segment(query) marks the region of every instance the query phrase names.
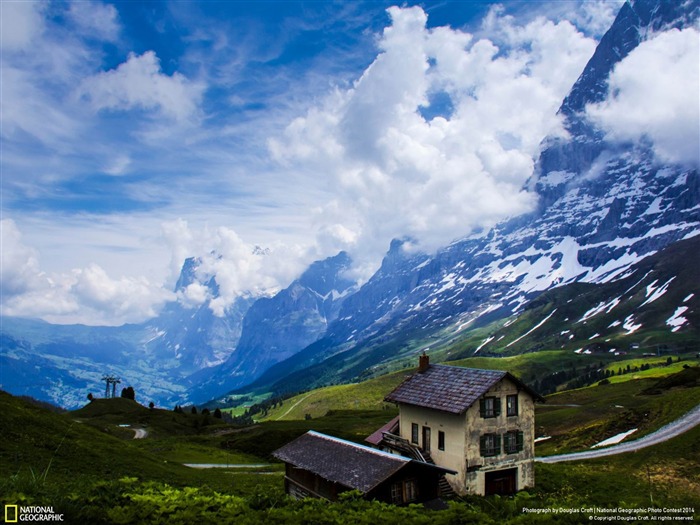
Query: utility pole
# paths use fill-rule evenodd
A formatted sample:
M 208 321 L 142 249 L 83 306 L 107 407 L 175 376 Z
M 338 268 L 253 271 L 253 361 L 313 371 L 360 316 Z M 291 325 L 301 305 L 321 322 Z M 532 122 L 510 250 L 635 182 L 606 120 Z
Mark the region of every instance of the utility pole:
M 121 383 L 120 378 L 114 378 L 112 384 L 113 384 L 112 393 L 112 398 L 115 398 L 116 396 L 116 385 L 119 383 Z
M 111 396 L 112 398 L 116 397 L 116 385 L 121 382 L 120 378 L 115 377 L 110 375 L 106 375 L 102 377 L 102 381 L 106 381 L 105 398 L 110 398 L 110 384 L 112 385 L 112 389 Z

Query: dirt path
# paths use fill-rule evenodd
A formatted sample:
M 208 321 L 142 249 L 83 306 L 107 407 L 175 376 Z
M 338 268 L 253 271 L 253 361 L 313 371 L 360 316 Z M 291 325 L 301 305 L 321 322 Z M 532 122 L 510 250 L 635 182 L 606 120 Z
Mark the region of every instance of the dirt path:
M 306 396 L 302 398 L 294 404 L 284 413 L 276 418 L 276 420 L 280 420 L 288 414 L 297 406 L 309 397 L 312 394 L 307 394 Z
M 654 432 L 636 440 L 627 442 L 596 450 L 535 458 L 536 462 L 552 463 L 590 459 L 598 458 L 622 453 L 636 451 L 657 444 L 664 442 L 687 431 L 700 424 L 700 404 L 693 409 L 678 419 Z
M 132 439 L 142 439 L 146 438 L 148 435 L 148 431 L 142 428 L 132 428 L 131 430 L 135 431 L 134 432 L 134 438 Z

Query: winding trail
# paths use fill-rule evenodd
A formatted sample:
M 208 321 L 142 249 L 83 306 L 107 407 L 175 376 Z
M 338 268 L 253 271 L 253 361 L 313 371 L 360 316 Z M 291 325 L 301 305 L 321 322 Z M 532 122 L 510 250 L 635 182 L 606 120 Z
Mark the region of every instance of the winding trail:
M 295 403 L 284 413 L 276 418 L 276 420 L 280 420 L 288 414 L 297 406 L 309 397 L 312 394 L 307 394 L 307 395 L 299 400 Z
M 148 431 L 143 428 L 132 428 L 130 429 L 134 431 L 134 438 L 132 439 L 143 439 L 147 437 L 148 435 Z
M 664 442 L 685 432 L 700 424 L 700 405 L 697 406 L 678 419 L 666 425 L 658 430 L 639 439 L 596 450 L 535 458 L 535 461 L 545 463 L 554 463 L 598 458 L 628 452 L 633 452 L 654 445 Z

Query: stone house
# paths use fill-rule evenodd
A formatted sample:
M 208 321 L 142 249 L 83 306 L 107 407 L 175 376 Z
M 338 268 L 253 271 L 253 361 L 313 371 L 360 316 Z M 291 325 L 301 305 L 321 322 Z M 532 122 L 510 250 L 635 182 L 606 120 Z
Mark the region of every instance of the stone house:
M 367 498 L 400 505 L 415 503 L 439 503 L 439 478 L 455 472 L 431 464 L 392 454 L 313 431 L 310 431 L 275 451 L 272 455 L 285 463 L 285 491 L 295 498 L 316 497 L 335 501 L 341 493 L 350 490 L 358 490 Z
M 459 494 L 511 494 L 534 485 L 534 436 L 535 430 L 534 403 L 545 400 L 511 374 L 504 371 L 474 369 L 443 365 L 430 365 L 428 355 L 422 354 L 418 371 L 386 396 L 385 401 L 396 403 L 399 409 L 398 419 L 391 422 L 368 438 L 368 442 L 384 450 L 414 457 L 457 472 L 455 476 L 447 477 L 452 489 Z

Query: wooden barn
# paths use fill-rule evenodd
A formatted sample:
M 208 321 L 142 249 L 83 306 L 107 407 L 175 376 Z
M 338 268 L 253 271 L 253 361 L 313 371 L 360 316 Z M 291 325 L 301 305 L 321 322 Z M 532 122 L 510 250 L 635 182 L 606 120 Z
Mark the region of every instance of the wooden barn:
M 446 474 L 456 474 L 451 470 L 311 431 L 273 452 L 273 456 L 285 463 L 285 491 L 295 498 L 316 497 L 334 501 L 343 491 L 358 490 L 367 498 L 399 505 L 429 502 L 438 498 L 440 478 Z

